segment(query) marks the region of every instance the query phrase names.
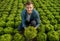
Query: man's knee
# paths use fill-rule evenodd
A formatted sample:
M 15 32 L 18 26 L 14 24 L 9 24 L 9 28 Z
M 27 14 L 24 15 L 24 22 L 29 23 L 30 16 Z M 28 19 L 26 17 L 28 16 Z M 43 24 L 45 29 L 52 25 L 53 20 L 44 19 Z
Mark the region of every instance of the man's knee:
M 22 26 L 22 25 L 21 23 L 18 27 L 18 31 L 20 31 L 24 29 Z
M 20 31 L 21 27 L 21 25 L 18 25 L 18 31 Z
M 36 21 L 34 19 L 32 22 L 31 20 L 31 25 L 34 26 L 36 26 Z

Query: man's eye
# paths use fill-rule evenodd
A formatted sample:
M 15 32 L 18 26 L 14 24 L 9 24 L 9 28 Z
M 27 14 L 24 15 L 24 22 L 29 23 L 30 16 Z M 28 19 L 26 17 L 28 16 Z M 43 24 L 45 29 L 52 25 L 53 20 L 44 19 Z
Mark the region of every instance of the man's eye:
M 28 8 L 28 7 L 27 6 L 27 8 Z
M 31 8 L 31 7 L 30 6 L 30 8 Z

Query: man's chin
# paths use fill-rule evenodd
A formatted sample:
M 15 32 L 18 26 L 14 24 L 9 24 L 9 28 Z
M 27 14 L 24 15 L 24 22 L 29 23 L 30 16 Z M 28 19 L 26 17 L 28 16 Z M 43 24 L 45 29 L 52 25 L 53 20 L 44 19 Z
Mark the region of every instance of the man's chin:
M 32 13 L 27 13 L 30 14 Z
M 28 14 L 31 14 L 32 12 L 33 11 L 28 12 L 30 11 L 27 11 Z

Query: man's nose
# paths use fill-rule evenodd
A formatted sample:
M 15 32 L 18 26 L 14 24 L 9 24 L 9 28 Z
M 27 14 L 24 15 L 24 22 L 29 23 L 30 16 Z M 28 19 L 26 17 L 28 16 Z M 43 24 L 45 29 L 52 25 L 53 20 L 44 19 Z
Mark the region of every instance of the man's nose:
M 27 9 L 30 10 L 30 9 L 31 8 Z

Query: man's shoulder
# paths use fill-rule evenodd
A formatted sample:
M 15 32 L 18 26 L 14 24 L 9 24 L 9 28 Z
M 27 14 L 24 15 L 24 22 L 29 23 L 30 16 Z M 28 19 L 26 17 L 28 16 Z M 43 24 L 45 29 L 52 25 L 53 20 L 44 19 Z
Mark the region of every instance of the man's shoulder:
M 38 11 L 35 9 L 33 9 L 33 13 L 36 14 L 38 14 Z
M 26 11 L 26 9 L 21 10 L 24 11 Z
M 22 12 L 22 14 L 25 14 L 26 10 L 27 9 L 23 9 Z

